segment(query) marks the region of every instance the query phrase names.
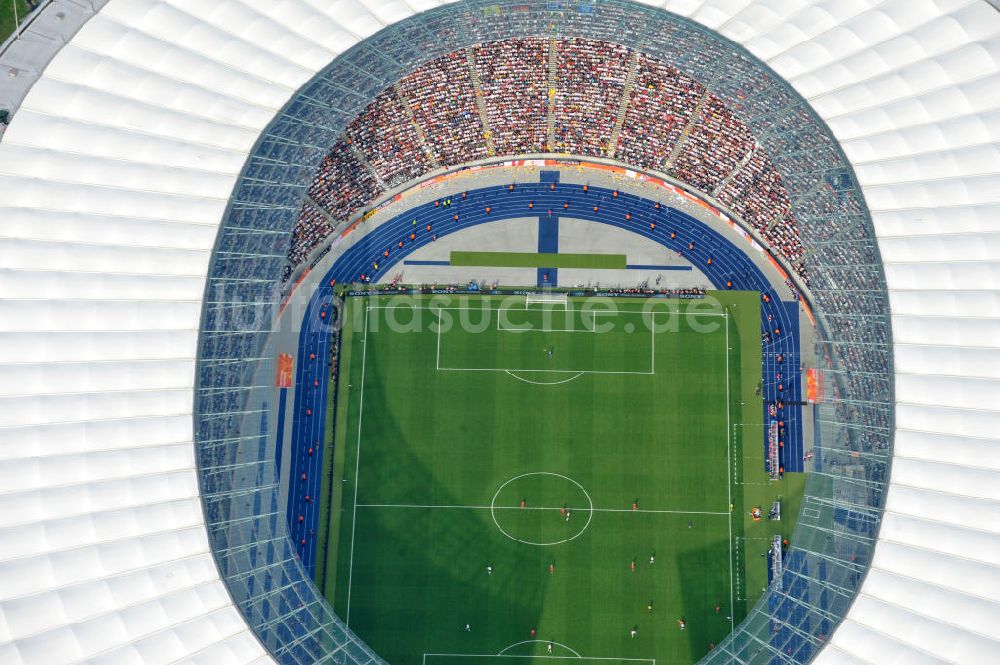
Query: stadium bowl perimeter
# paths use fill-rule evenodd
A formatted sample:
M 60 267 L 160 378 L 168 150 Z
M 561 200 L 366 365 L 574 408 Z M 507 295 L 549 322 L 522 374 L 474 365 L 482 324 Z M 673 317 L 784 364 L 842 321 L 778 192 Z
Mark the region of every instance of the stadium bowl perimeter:
M 71 1 L 46 3 L 20 43 L 4 50 L 4 101 L 15 113 L 0 145 L 3 262 L 2 343 L 4 382 L 0 596 L 0 662 L 270 662 L 270 657 L 234 607 L 212 555 L 199 498 L 192 421 L 199 322 L 211 250 L 235 183 L 256 138 L 293 93 L 344 49 L 415 12 L 411 5 L 355 2 L 319 9 L 308 3 L 209 3 L 119 0 L 92 12 Z M 1000 661 L 1000 538 L 997 534 L 1000 460 L 994 432 L 1000 370 L 996 369 L 998 158 L 996 131 L 1000 14 L 987 2 L 798 3 L 774 9 L 770 3 L 670 2 L 669 8 L 745 46 L 805 96 L 839 139 L 863 187 L 886 268 L 895 345 L 896 427 L 892 476 L 879 543 L 860 594 L 816 663 L 982 663 Z M 307 651 L 282 650 L 281 662 L 313 662 Z M 170 107 L 182 90 L 197 102 Z M 348 649 L 363 662 L 363 647 Z

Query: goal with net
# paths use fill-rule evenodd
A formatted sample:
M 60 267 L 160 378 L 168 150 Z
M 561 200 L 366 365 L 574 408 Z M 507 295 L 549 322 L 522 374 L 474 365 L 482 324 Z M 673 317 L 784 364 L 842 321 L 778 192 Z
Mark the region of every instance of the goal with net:
M 526 307 L 530 307 L 531 305 L 538 304 L 549 306 L 560 306 L 564 308 L 568 307 L 568 294 L 564 293 L 528 293 L 525 302 Z

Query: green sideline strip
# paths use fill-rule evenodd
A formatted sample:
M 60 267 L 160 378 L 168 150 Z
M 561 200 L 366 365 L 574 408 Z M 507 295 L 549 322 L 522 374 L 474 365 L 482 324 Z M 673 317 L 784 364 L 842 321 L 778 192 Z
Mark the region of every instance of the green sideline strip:
M 489 252 L 452 251 L 450 255 L 450 265 L 455 266 L 493 267 L 550 268 L 626 269 L 626 254 L 593 254 L 547 253 Z
M 10 0 L 6 0 L 0 3 L 0 42 L 2 42 L 14 32 L 16 26 L 15 19 L 15 10 L 14 6 L 16 1 L 16 16 L 18 21 L 22 21 L 32 11 L 25 0 L 15 0 L 15 3 Z

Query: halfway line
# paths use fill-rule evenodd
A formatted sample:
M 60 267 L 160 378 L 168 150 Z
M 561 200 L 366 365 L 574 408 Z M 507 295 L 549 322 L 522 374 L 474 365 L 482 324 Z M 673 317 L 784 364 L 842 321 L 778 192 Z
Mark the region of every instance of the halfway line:
M 563 507 L 549 507 L 527 506 L 523 508 L 521 506 L 443 505 L 395 504 L 355 504 L 359 508 L 389 508 L 412 509 L 457 509 L 480 510 L 529 510 L 560 511 Z M 622 508 L 617 509 L 609 508 L 576 508 L 574 510 L 610 513 L 630 513 L 671 514 L 729 515 L 729 512 L 674 510 L 657 510 Z

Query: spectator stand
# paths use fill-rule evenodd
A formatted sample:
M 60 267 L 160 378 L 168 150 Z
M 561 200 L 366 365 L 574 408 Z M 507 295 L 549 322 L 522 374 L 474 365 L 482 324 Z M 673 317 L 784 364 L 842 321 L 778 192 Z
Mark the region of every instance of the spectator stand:
M 452 177 L 468 171 L 490 168 L 502 168 L 516 166 L 569 166 L 594 169 L 601 173 L 632 173 L 637 180 L 683 191 L 686 198 L 709 211 L 721 210 L 727 222 L 740 228 L 746 234 L 747 239 L 763 249 L 771 262 L 786 278 L 790 289 L 801 302 L 808 315 L 812 318 L 811 295 L 804 278 L 789 265 L 785 256 L 773 248 L 768 240 L 756 229 L 731 210 L 724 203 L 691 188 L 686 184 L 664 174 L 644 173 L 610 159 L 590 158 L 580 160 L 559 158 L 553 159 L 541 154 L 521 160 L 509 160 L 501 158 L 489 158 L 436 173 L 429 173 L 406 187 L 383 194 L 369 211 L 356 215 L 353 222 L 341 224 L 338 228 L 352 228 L 357 222 L 391 202 L 396 203 L 440 180 L 442 176 Z M 304 258 L 297 264 L 288 266 L 283 280 L 285 284 L 301 271 L 300 266 L 330 237 L 296 228 L 296 238 L 309 238 L 308 252 L 295 254 Z M 313 215 L 316 224 L 322 222 L 321 215 Z
M 303 206 L 288 255 L 288 276 L 329 236 L 337 220 L 347 221 L 403 185 L 459 165 L 476 164 L 489 157 L 488 135 L 497 155 L 545 154 L 548 121 L 553 121 L 553 150 L 597 159 L 606 155 L 613 143 L 617 160 L 643 169 L 662 170 L 671 158 L 675 162 L 668 168 L 673 177 L 723 205 L 746 223 L 755 237 L 787 259 L 794 273 L 803 278 L 801 241 L 784 182 L 763 148 L 756 144 L 747 126 L 699 83 L 668 64 L 616 44 L 588 39 L 528 39 L 490 42 L 451 53 L 424 64 L 376 97 L 350 125 L 322 164 L 309 191 L 311 205 Z

